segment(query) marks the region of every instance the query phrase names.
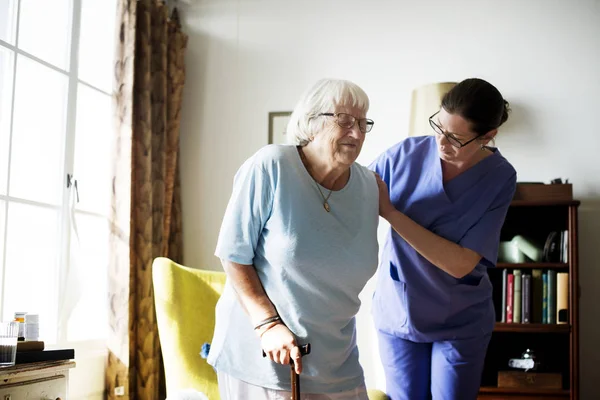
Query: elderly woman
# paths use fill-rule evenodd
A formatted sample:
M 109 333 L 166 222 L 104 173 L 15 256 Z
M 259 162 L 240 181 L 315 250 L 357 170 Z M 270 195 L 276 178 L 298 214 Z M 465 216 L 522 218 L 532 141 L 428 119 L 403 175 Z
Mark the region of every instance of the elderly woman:
M 225 290 L 216 308 L 216 326 L 208 361 L 216 368 L 222 400 L 290 399 L 290 367 L 285 365 L 293 361 L 297 373 L 302 373 L 302 392 L 310 395 L 309 399 L 368 399 L 356 343 L 355 317 L 360 305 L 358 294 L 376 270 L 378 251 L 376 235 L 378 220 L 378 186 L 373 172 L 356 163 L 366 136 L 374 122 L 366 117 L 370 102 L 364 91 L 353 83 L 341 80 L 321 80 L 305 93 L 292 114 L 287 131 L 296 145 L 270 145 L 258 151 L 243 164 L 235 176 L 233 190 L 223 221 L 215 254 L 220 258 L 228 278 Z M 310 342 L 313 352 L 301 359 L 298 345 Z

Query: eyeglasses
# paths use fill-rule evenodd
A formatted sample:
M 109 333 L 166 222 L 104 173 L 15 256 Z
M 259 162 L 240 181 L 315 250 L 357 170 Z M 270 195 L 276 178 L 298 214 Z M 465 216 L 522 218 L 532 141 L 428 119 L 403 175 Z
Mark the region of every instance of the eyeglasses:
M 374 121 L 370 119 L 362 118 L 364 119 L 358 119 L 350 114 L 344 113 L 321 113 L 317 116 L 324 116 L 335 117 L 335 121 L 340 127 L 350 129 L 355 125 L 357 120 L 359 129 L 362 133 L 366 133 L 370 132 L 373 127 Z
M 457 148 L 462 148 L 475 140 L 480 136 L 477 136 L 463 143 L 456 138 L 452 134 L 444 132 L 442 128 L 433 121 L 433 117 L 439 113 L 439 111 L 432 115 L 429 119 L 429 123 L 432 128 L 436 134 L 440 135 L 444 135 L 448 141 L 451 145 Z

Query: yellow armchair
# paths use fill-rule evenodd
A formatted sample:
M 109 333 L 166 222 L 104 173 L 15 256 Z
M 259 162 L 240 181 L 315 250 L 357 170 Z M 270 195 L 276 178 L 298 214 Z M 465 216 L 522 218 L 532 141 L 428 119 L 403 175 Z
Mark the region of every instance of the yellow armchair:
M 215 306 L 224 288 L 226 277 L 226 273 L 189 268 L 178 264 L 167 258 L 159 257 L 154 260 L 152 268 L 154 294 L 157 322 L 165 370 L 167 397 L 183 390 L 192 389 L 202 392 L 211 400 L 219 400 L 217 377 L 213 369 L 200 355 L 203 344 L 211 342 L 215 323 Z M 377 390 L 369 390 L 369 400 L 384 400 L 389 398 L 382 392 Z
M 225 273 L 188 268 L 178 264 L 166 258 L 155 258 L 152 269 L 156 316 L 165 370 L 167 397 L 186 389 L 194 389 L 203 393 L 211 400 L 219 399 L 217 377 L 212 367 L 200 355 L 203 344 L 211 342 L 215 321 L 215 305 L 223 290 L 225 282 Z

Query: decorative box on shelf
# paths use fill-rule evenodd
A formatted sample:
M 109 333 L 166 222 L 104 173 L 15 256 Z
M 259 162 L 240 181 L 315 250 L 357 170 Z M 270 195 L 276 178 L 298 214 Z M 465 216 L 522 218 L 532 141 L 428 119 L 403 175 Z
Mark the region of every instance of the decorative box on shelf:
M 562 374 L 558 373 L 514 371 L 498 371 L 498 387 L 503 388 L 528 388 L 551 389 L 562 389 Z
M 564 183 L 566 184 L 550 184 L 538 183 L 522 182 L 517 184 L 516 190 L 514 195 L 513 200 L 526 201 L 543 201 L 552 202 L 569 201 L 573 200 L 572 184 Z

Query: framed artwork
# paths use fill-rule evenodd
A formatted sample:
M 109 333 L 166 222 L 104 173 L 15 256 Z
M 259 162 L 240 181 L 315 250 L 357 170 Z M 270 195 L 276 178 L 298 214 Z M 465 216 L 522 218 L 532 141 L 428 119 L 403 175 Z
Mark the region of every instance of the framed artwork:
M 286 130 L 288 122 L 292 113 L 291 111 L 285 111 L 281 112 L 269 112 L 269 131 L 268 144 L 288 144 L 288 138 L 286 134 Z

